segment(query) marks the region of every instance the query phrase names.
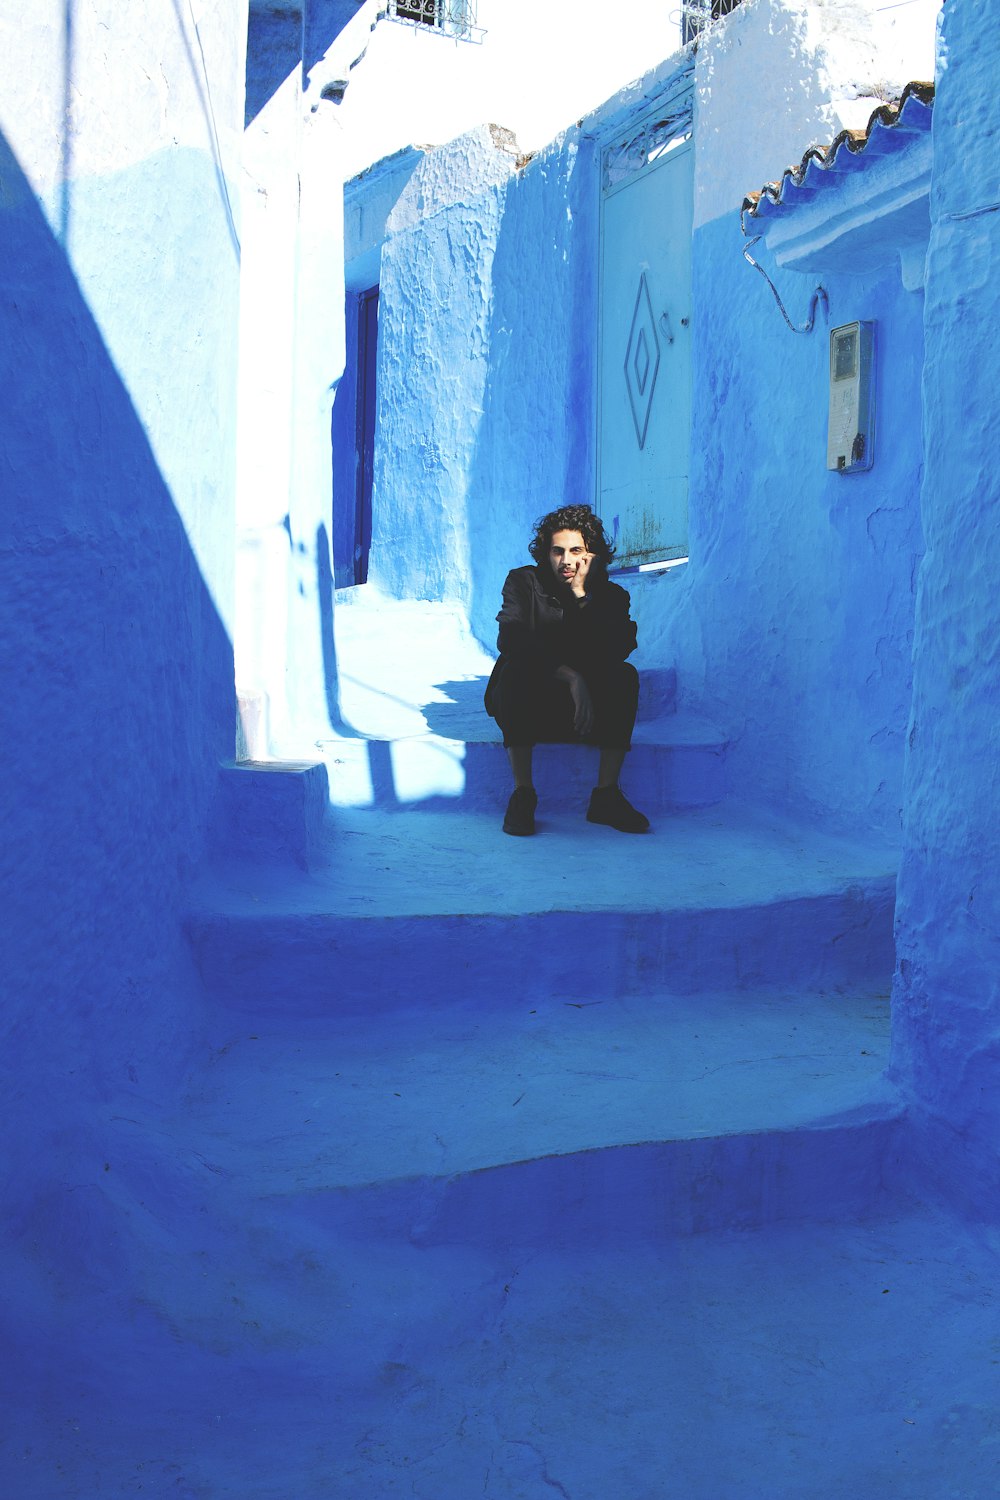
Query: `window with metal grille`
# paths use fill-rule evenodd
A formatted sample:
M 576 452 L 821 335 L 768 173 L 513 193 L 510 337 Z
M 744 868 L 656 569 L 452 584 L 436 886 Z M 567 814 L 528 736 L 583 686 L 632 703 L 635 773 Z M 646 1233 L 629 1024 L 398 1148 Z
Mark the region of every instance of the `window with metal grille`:
M 681 6 L 682 20 L 682 40 L 685 45 L 696 38 L 714 22 L 731 13 L 741 0 L 684 0 Z
M 397 18 L 434 26 L 438 24 L 438 9 L 437 0 L 396 0 L 395 5 L 390 7 L 394 12 Z
M 483 31 L 477 25 L 476 0 L 388 0 L 388 15 L 395 20 L 421 26 L 425 26 L 454 39 L 477 42 L 482 39 Z

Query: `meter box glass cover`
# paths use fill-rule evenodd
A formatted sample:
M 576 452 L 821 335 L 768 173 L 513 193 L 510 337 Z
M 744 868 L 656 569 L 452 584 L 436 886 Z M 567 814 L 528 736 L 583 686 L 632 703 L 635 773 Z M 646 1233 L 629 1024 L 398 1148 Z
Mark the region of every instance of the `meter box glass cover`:
M 830 330 L 830 375 L 827 468 L 843 474 L 869 470 L 873 464 L 875 399 L 874 380 L 874 322 L 858 321 Z

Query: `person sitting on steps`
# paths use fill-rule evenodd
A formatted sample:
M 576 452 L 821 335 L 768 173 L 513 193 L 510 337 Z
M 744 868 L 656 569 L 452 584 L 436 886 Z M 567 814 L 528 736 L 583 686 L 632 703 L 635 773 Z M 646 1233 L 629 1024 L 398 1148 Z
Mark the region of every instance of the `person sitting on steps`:
M 529 550 L 535 564 L 511 569 L 504 585 L 498 637 L 499 656 L 486 689 L 485 707 L 501 728 L 515 784 L 502 827 L 513 836 L 534 834 L 537 798 L 532 779 L 532 750 L 536 742 L 582 742 L 600 748 L 598 782 L 591 795 L 586 819 L 629 833 L 647 832 L 650 821 L 628 802 L 617 782 L 630 743 L 638 703 L 639 673 L 626 659 L 636 647 L 636 627 L 630 616 L 629 594 L 606 576 L 613 552 L 600 520 L 587 504 L 563 506 L 539 519 Z

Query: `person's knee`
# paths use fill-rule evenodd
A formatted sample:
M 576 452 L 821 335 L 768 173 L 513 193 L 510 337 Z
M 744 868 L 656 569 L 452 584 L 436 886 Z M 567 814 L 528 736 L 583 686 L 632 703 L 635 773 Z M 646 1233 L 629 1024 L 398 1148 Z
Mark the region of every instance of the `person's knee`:
M 640 681 L 638 672 L 634 666 L 628 662 L 614 663 L 606 679 L 613 693 L 620 701 L 628 703 L 637 703 L 639 694 Z
M 532 663 L 523 663 L 516 661 L 508 661 L 504 666 L 499 683 L 500 690 L 508 700 L 519 701 L 535 699 L 542 695 L 544 687 L 543 673 Z

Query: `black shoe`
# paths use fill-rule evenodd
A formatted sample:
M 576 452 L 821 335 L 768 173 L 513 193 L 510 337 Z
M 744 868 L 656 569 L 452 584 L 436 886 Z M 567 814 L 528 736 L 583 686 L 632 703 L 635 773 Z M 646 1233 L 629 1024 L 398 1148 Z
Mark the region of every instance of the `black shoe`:
M 623 832 L 640 833 L 648 831 L 650 824 L 648 819 L 630 804 L 617 785 L 598 787 L 592 791 L 586 819 L 593 823 L 605 824 Z
M 510 797 L 503 823 L 503 832 L 513 835 L 526 836 L 535 834 L 535 823 L 534 814 L 537 803 L 537 795 L 533 787 L 517 787 Z

